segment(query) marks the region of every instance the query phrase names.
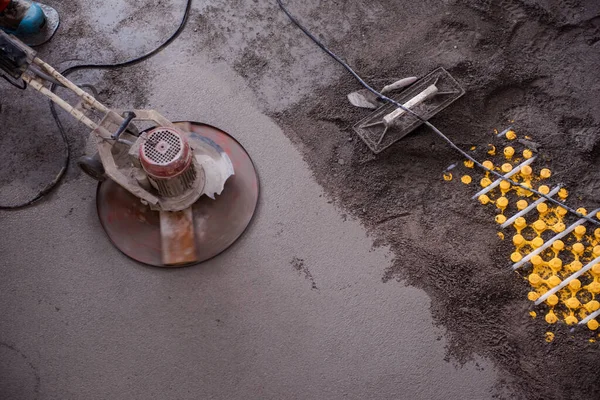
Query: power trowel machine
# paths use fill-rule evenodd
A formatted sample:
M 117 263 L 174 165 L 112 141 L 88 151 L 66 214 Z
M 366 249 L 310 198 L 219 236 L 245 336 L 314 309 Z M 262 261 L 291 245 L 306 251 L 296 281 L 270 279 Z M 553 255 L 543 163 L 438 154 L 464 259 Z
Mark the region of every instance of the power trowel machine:
M 97 211 L 102 225 L 112 243 L 127 256 L 148 265 L 169 267 L 195 264 L 213 257 L 225 250 L 239 238 L 249 224 L 257 206 L 259 186 L 258 178 L 251 159 L 242 146 L 226 132 L 205 124 L 193 122 L 171 122 L 154 110 L 117 110 L 108 108 L 39 58 L 33 50 L 14 36 L 0 31 L 0 71 L 7 79 L 22 80 L 91 129 L 97 148 L 96 155 L 81 158 L 79 164 L 86 173 L 100 181 L 97 190 Z M 51 83 L 62 86 L 77 96 L 78 104 L 73 105 L 47 87 Z M 150 128 L 139 131 L 140 123 Z

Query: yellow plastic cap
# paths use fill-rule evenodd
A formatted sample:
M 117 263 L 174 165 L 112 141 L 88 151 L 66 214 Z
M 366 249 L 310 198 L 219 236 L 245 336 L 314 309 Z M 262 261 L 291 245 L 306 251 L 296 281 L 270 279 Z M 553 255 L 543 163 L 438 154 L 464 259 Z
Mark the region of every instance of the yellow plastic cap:
M 448 172 L 447 172 L 443 174 L 443 179 L 446 181 L 450 181 L 454 178 L 453 177 L 452 173 Z
M 584 305 L 585 309 L 589 312 L 594 312 L 600 309 L 600 302 L 596 301 L 597 300 L 592 300 Z
M 582 266 L 583 267 L 582 263 L 576 260 L 574 261 L 572 261 L 569 265 L 571 271 L 575 272 L 581 270 Z
M 536 255 L 531 258 L 531 263 L 535 266 L 539 266 L 543 264 L 544 263 L 543 258 L 538 255 Z
M 600 228 L 598 228 L 594 231 L 594 235 L 596 239 L 600 239 Z
M 494 168 L 494 166 L 492 162 L 488 160 L 485 161 L 481 164 L 486 168 L 490 170 L 493 170 Z
M 514 236 L 513 237 L 513 244 L 516 246 L 521 246 L 524 244 L 525 240 L 523 236 L 519 234 L 518 234 Z
M 536 208 L 539 213 L 542 214 L 546 213 L 548 211 L 548 207 L 547 204 L 543 203 L 541 203 L 537 205 Z
M 600 293 L 600 283 L 595 281 L 591 283 L 590 283 L 587 288 L 589 292 L 596 293 L 594 294 Z
M 506 208 L 508 205 L 508 200 L 506 197 L 502 196 L 497 199 L 496 202 L 497 207 L 502 208 Z
M 547 228 L 547 224 L 543 221 L 541 220 L 536 220 L 533 224 L 533 228 L 537 231 L 543 231 Z
M 534 319 L 537 317 L 537 313 L 534 311 L 532 311 L 528 314 Z
M 578 309 L 581 305 L 580 301 L 576 298 L 574 297 L 570 297 L 572 298 L 567 299 L 565 303 L 566 306 L 571 309 Z
M 485 195 L 480 195 L 478 199 L 480 202 L 480 203 L 484 205 L 489 203 L 491 201 L 489 197 L 488 196 L 484 194 Z
M 526 227 L 527 225 L 525 218 L 521 217 L 518 217 L 515 221 L 514 226 L 518 229 L 522 229 Z
M 555 211 L 558 216 L 565 216 L 567 214 L 567 210 L 564 208 L 560 206 L 558 206 Z
M 526 159 L 531 159 L 529 158 L 533 157 L 533 152 L 531 150 L 527 149 L 526 148 L 523 152 L 523 157 Z
M 559 285 L 562 281 L 561 280 L 558 276 L 554 275 L 555 276 L 552 276 L 546 280 L 547 285 L 551 287 L 555 287 Z
M 528 207 L 528 203 L 527 201 L 522 199 L 523 200 L 519 200 L 516 204 L 518 210 L 522 210 Z
M 502 181 L 499 186 L 501 190 L 505 192 L 506 191 L 510 190 L 511 186 L 511 184 L 507 181 Z
M 550 190 L 550 188 L 549 187 L 545 185 L 541 185 L 538 189 L 539 192 L 546 195 L 549 194 Z
M 569 282 L 569 288 L 575 291 L 579 290 L 581 287 L 581 283 L 579 279 L 573 279 L 573 280 Z
M 494 145 L 490 144 L 488 144 L 488 150 L 487 152 L 488 154 L 493 156 L 496 155 L 496 147 Z
M 464 184 L 469 184 L 473 181 L 472 180 L 471 176 L 467 175 L 465 175 L 461 178 L 461 182 Z
M 495 218 L 496 223 L 501 224 L 505 223 L 506 222 L 506 218 L 505 216 L 500 214 L 501 215 L 497 215 Z
M 525 166 L 523 166 L 520 171 L 521 175 L 525 176 L 527 177 L 532 175 L 533 171 L 531 167 L 527 165 Z
M 561 188 L 558 193 L 559 198 L 564 199 L 566 199 L 568 196 L 568 192 L 565 188 Z
M 549 261 L 549 265 L 552 269 L 556 271 L 561 269 L 563 264 L 561 259 L 556 257 Z
M 528 299 L 533 302 L 534 301 L 535 301 L 539 298 L 539 294 L 537 292 L 533 292 L 533 291 L 528 293 Z
M 545 318 L 546 322 L 549 324 L 555 324 L 558 320 L 558 319 L 555 314 L 551 311 L 545 316 Z M 552 336 L 552 340 L 554 338 L 553 334 Z M 548 335 L 549 331 L 547 334 Z M 550 341 L 552 341 L 551 339 Z
M 595 264 L 592 268 L 592 273 L 596 275 L 600 275 L 600 264 Z
M 482 188 L 488 187 L 492 182 L 489 178 L 485 177 L 481 179 L 480 184 Z
M 469 168 L 473 168 L 474 166 L 474 162 L 471 160 L 465 160 L 463 163 L 465 167 Z
M 540 237 L 535 237 L 531 242 L 531 246 L 536 249 L 540 247 L 544 244 L 544 240 Z
M 558 233 L 563 232 L 566 228 L 565 224 L 561 222 L 559 222 L 553 226 L 553 230 Z
M 528 279 L 531 285 L 536 286 L 542 283 L 542 281 L 541 277 L 537 274 L 533 273 L 528 276 Z
M 585 216 L 586 214 L 587 216 L 587 211 L 586 209 L 582 207 L 583 208 L 578 208 L 576 211 L 580 214 Z
M 592 251 L 593 255 L 596 257 L 600 256 L 600 246 L 594 246 L 594 247 Z
M 570 315 L 565 318 L 565 323 L 568 325 L 574 325 L 578 323 L 578 319 L 574 316 Z
M 554 295 L 549 296 L 547 300 L 547 302 L 550 306 L 554 306 L 557 305 L 559 300 L 557 296 L 553 294 Z
M 513 168 L 513 166 L 509 163 L 504 163 L 501 167 L 502 172 L 506 173 L 510 172 Z
M 547 279 L 546 280 L 546 284 L 551 287 L 555 287 L 559 285 L 562 282 L 558 276 L 554 275 Z
M 590 330 L 595 331 L 600 327 L 600 325 L 595 319 L 588 321 L 587 325 Z
M 581 236 L 585 235 L 586 231 L 586 227 L 582 225 L 578 225 L 574 230 L 575 235 Z
M 584 245 L 581 243 L 574 243 L 572 247 L 572 251 L 576 253 L 577 254 L 582 254 L 585 249 Z
M 509 146 L 510 147 L 506 147 L 503 152 L 506 158 L 510 159 L 511 158 L 514 156 L 515 152 L 514 148 Z
M 518 252 L 513 252 L 511 255 L 511 261 L 515 263 L 518 262 L 522 259 L 522 255 Z
M 557 240 L 553 242 L 552 247 L 553 249 L 557 251 L 561 251 L 564 249 L 565 245 L 563 241 L 561 240 Z
M 540 176 L 542 179 L 546 179 L 550 178 L 552 174 L 550 169 L 545 168 L 540 171 Z
M 506 138 L 511 141 L 516 139 L 517 137 L 516 133 L 512 130 L 509 130 L 506 134 Z

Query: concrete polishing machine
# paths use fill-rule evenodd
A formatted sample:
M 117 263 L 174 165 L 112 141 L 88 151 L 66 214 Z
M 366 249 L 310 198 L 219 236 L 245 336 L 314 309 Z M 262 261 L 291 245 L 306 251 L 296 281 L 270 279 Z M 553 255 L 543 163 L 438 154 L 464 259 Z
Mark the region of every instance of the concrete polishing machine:
M 44 95 L 92 130 L 95 137 L 98 151 L 96 155 L 80 159 L 79 164 L 86 173 L 101 181 L 97 193 L 97 205 L 99 218 L 111 241 L 128 256 L 143 263 L 158 266 L 174 266 L 198 263 L 218 254 L 230 246 L 245 230 L 255 211 L 258 198 L 258 179 L 250 157 L 236 140 L 219 129 L 203 124 L 191 122 L 173 123 L 153 110 L 111 110 L 96 100 L 93 96 L 71 82 L 66 77 L 38 58 L 33 50 L 14 36 L 0 31 L 0 75 L 16 86 L 15 80 L 21 80 Z M 386 86 L 380 93 L 372 88 L 347 64 L 304 27 L 287 9 L 281 0 L 277 0 L 278 5 L 294 24 L 357 79 L 364 88 L 347 96 L 353 105 L 375 110 L 354 126 L 354 130 L 373 152 L 380 153 L 422 125 L 428 126 L 451 147 L 480 167 L 487 168 L 457 146 L 428 120 L 464 95 L 465 91 L 449 73 L 440 67 L 418 81 L 415 77 L 402 79 Z M 49 20 L 59 20 L 38 13 L 45 8 L 26 0 L 0 0 L 0 5 L 20 16 L 7 25 L 5 12 L 0 14 L 0 27 L 12 34 L 35 33 L 53 29 Z M 67 88 L 79 98 L 79 105 L 73 106 L 51 90 L 57 85 Z M 185 14 L 179 29 L 162 47 L 176 37 L 185 24 L 191 5 L 188 0 Z M 150 127 L 139 132 L 133 122 L 150 123 Z M 404 89 L 396 98 L 389 98 L 384 93 Z M 110 67 L 131 65 L 145 57 Z M 90 114 L 100 114 L 99 122 L 95 122 Z M 98 68 L 107 66 L 87 65 L 78 68 Z
M 22 80 L 92 130 L 98 151 L 94 156 L 80 158 L 79 165 L 89 175 L 100 181 L 97 191 L 97 212 L 102 225 L 112 243 L 127 256 L 144 264 L 165 267 L 192 265 L 216 256 L 234 243 L 242 234 L 250 223 L 258 202 L 259 181 L 251 159 L 239 142 L 225 132 L 212 126 L 191 121 L 171 122 L 154 110 L 117 110 L 108 108 L 35 55 L 37 53 L 16 37 L 0 30 L 0 76 L 11 81 Z M 72 105 L 49 88 L 49 84 L 62 86 L 77 96 L 78 104 Z M 19 33 L 25 20 L 13 26 L 12 33 Z M 15 2 L 0 0 L 0 6 L 10 6 Z M 149 128 L 139 131 L 140 123 Z

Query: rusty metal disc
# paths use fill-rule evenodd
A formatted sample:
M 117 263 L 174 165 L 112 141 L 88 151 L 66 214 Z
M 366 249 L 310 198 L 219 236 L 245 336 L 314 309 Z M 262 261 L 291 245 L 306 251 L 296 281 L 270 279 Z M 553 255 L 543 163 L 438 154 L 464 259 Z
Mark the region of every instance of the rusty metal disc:
M 251 159 L 239 142 L 225 132 L 209 125 L 193 122 L 185 122 L 176 124 L 213 141 L 227 153 L 233 164 L 235 175 L 229 178 L 221 195 L 216 196 L 215 201 L 203 195 L 193 206 L 193 212 L 198 260 L 195 264 L 205 261 L 219 254 L 231 246 L 243 233 L 251 221 L 258 203 L 259 183 L 257 174 Z M 108 179 L 99 183 L 97 191 L 97 210 L 101 224 L 112 243 L 126 255 L 135 260 L 152 266 L 163 267 L 161 252 L 161 242 L 159 213 L 142 204 L 138 199 L 112 180 Z

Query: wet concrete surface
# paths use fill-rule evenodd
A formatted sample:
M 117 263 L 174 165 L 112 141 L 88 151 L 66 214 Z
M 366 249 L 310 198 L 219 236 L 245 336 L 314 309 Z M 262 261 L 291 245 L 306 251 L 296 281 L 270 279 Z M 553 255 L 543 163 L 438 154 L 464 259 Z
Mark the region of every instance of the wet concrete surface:
M 393 259 L 387 248 L 376 248 L 359 223 L 338 210 L 319 187 L 299 152 L 264 111 L 243 76 L 224 61 L 194 47 L 193 31 L 145 65 L 127 70 L 123 88 L 110 87 L 113 77 L 84 73 L 80 81 L 93 82 L 115 103 L 125 107 L 135 95 L 143 107 L 160 109 L 168 118 L 203 121 L 229 131 L 245 146 L 257 165 L 263 187 L 258 212 L 249 230 L 229 251 L 200 266 L 174 270 L 152 269 L 130 261 L 109 244 L 95 215 L 95 183 L 72 168 L 65 183 L 45 200 L 28 209 L 0 214 L 0 397 L 14 399 L 235 399 L 239 398 L 290 399 L 486 399 L 499 392 L 496 370 L 484 359 L 458 366 L 446 360 L 444 329 L 433 325 L 428 298 L 422 291 L 396 283 L 382 283 L 382 275 Z M 126 34 L 101 16 L 98 3 L 78 2 L 86 11 L 71 16 L 65 8 L 62 24 L 101 23 L 94 30 L 115 35 L 96 42 L 88 30 L 83 39 L 63 26 L 54 46 L 76 41 L 79 46 L 44 51 L 53 62 L 89 57 L 90 47 L 109 41 L 112 56 L 138 55 L 136 44 L 152 42 L 141 39 L 122 40 L 138 32 L 162 32 L 147 25 L 164 22 L 133 18 Z M 0 114 L 0 129 L 14 133 L 16 125 L 33 132 L 43 125 L 49 138 L 55 133 L 46 104 L 32 92 L 22 94 L 2 84 L 2 103 L 11 102 Z M 51 175 L 44 161 L 57 163 L 52 151 L 34 161 L 41 172 L 5 173 L 14 161 L 3 160 L 0 199 L 18 199 L 28 194 L 39 176 Z M 2 148 L 15 147 L 13 157 L 19 157 L 18 147 L 30 143 L 2 133 Z M 106 1 L 135 16 L 144 12 L 135 2 Z M 176 18 L 183 2 L 161 2 L 170 12 L 163 18 Z M 85 135 L 74 139 L 75 156 L 85 151 Z M 86 131 L 69 122 L 69 134 L 75 137 Z M 317 78 L 325 81 L 331 69 Z M 32 115 L 26 119 L 19 119 L 24 112 Z M 275 100 L 266 107 L 278 108 Z M 60 2 L 47 2 L 61 9 Z

